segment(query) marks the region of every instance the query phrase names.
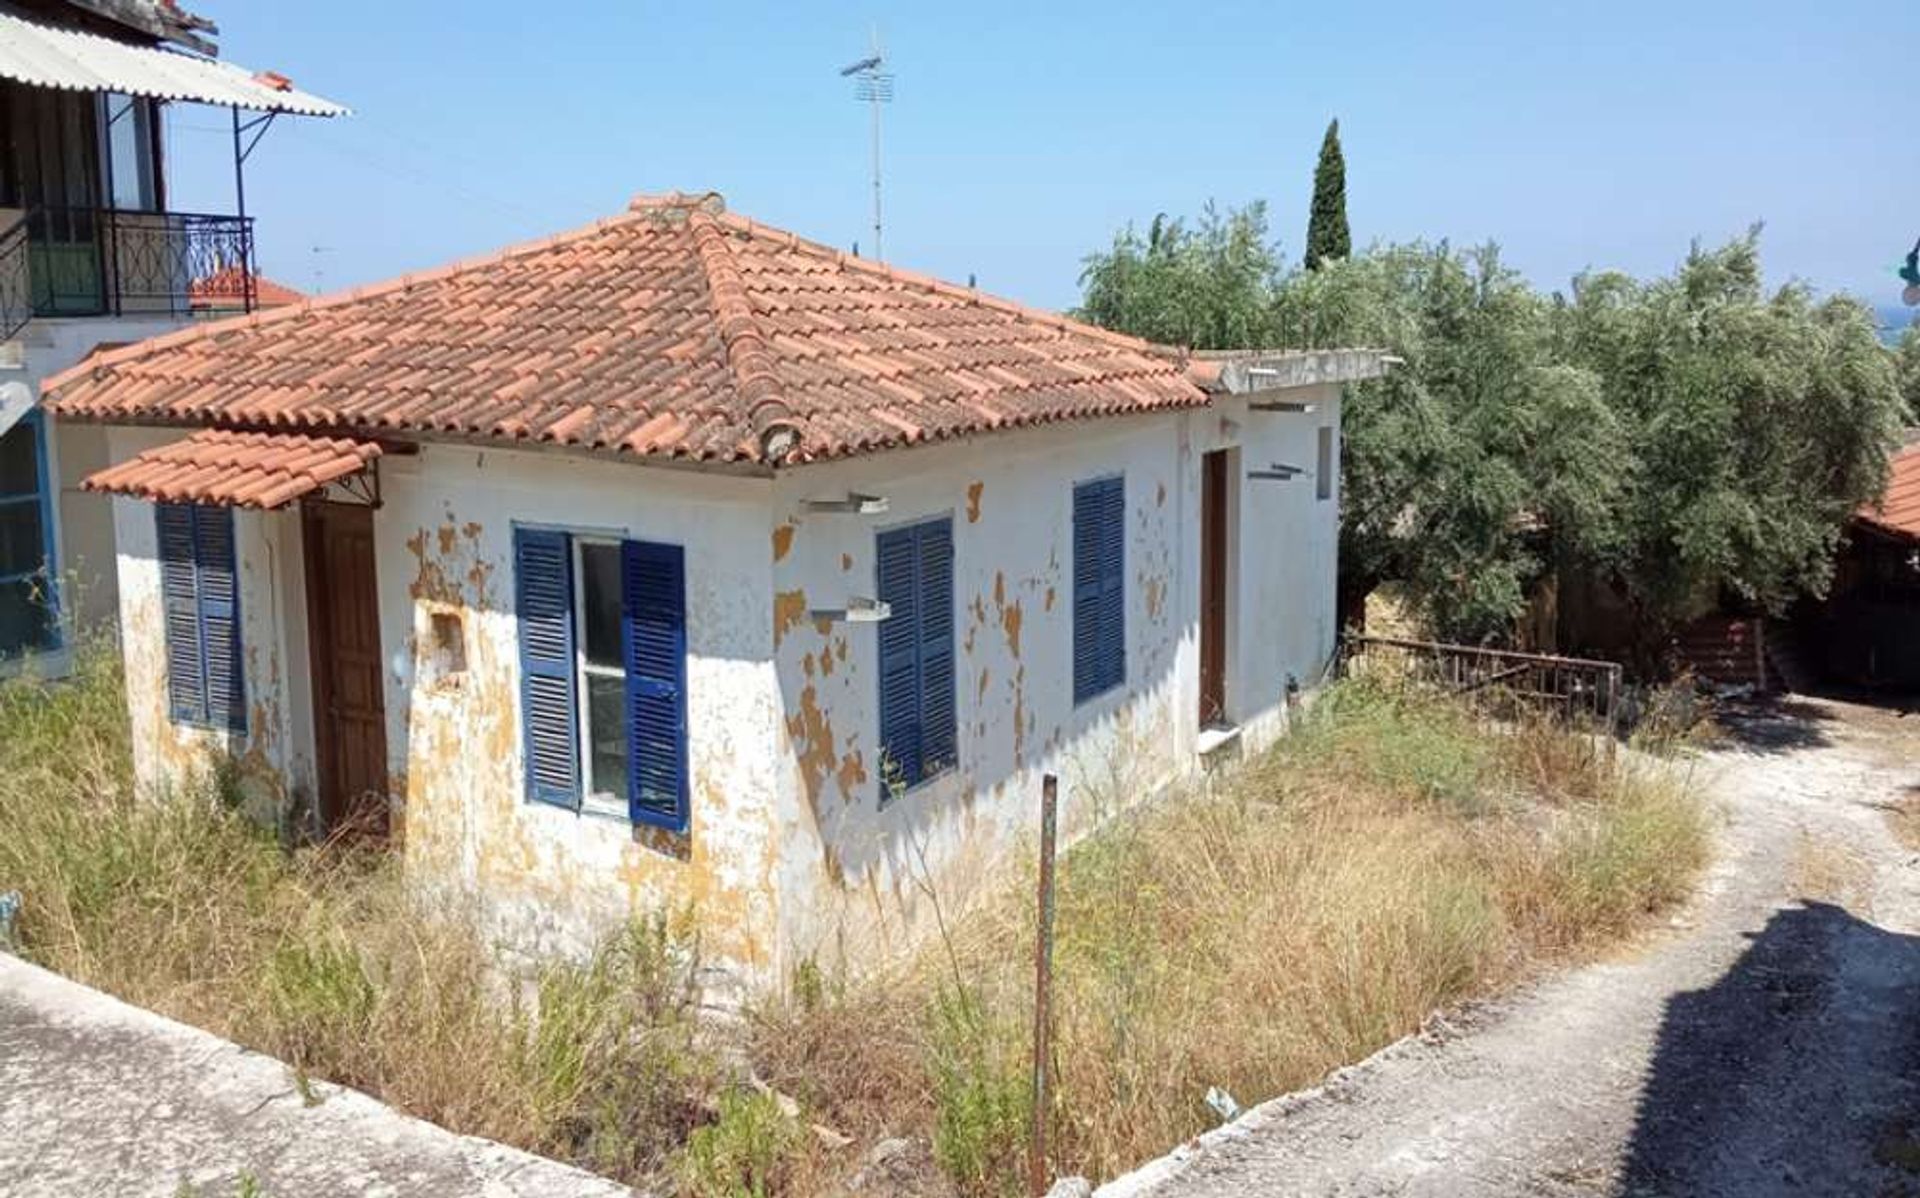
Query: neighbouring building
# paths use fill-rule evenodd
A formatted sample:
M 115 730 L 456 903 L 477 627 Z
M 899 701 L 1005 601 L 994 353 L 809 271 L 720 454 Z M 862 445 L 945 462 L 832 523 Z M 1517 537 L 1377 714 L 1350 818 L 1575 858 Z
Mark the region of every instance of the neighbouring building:
M 1379 353 L 1346 351 L 1207 357 L 1164 348 L 848 255 L 726 213 L 718 195 L 639 198 L 627 213 L 495 256 L 107 351 L 52 382 L 57 413 L 104 427 L 113 460 L 86 484 L 113 495 L 127 679 L 139 778 L 157 786 L 229 757 L 258 803 L 319 835 L 349 819 L 390 826 L 411 875 L 469 889 L 523 942 L 564 945 L 636 909 L 691 906 L 713 956 L 746 977 L 780 977 L 797 959 L 888 952 L 926 928 L 931 894 L 962 902 L 1036 825 L 1042 773 L 1059 775 L 1066 833 L 1277 736 L 1294 695 L 1319 683 L 1333 653 L 1341 384 L 1383 371 Z
M 41 382 L 104 344 L 127 344 L 177 328 L 211 306 L 244 313 L 257 305 L 253 221 L 244 211 L 241 161 L 271 119 L 282 114 L 335 115 L 343 108 L 295 89 L 282 75 L 251 72 L 213 57 L 212 25 L 165 0 L 20 0 L 0 6 L 0 675 L 28 665 L 44 673 L 65 670 L 65 648 L 76 627 L 111 618 L 117 610 L 112 520 L 108 503 L 79 489 L 78 480 L 108 463 L 106 434 L 97 426 L 62 427 L 39 410 Z M 170 201 L 163 111 L 179 102 L 229 110 L 234 134 L 236 196 L 232 212 L 182 212 Z
M 1911 430 L 1889 461 L 1889 481 L 1881 499 L 1858 510 L 1846 529 L 1828 594 L 1820 600 L 1803 602 L 1795 614 L 1794 626 L 1806 664 L 1833 682 L 1920 694 L 1920 430 Z

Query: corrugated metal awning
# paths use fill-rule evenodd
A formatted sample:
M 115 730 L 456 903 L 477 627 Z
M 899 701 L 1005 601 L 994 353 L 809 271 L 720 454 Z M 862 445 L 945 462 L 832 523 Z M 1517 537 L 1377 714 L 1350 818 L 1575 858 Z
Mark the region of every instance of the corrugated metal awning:
M 0 77 L 32 86 L 96 92 L 113 92 L 169 100 L 179 100 L 273 112 L 328 117 L 347 114 L 346 107 L 294 88 L 277 86 L 277 78 L 258 78 L 243 67 L 162 47 L 131 44 L 88 33 L 38 23 L 7 12 L 0 12 Z
M 362 471 L 383 453 L 378 443 L 347 438 L 207 429 L 139 454 L 83 479 L 83 490 L 125 495 L 157 502 L 179 502 L 264 509 L 276 508 Z

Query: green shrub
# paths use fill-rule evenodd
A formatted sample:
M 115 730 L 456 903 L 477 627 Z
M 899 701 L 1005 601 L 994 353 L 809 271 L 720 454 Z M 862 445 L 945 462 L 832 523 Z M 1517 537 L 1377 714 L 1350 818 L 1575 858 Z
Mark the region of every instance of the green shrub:
M 805 1147 L 800 1130 L 772 1095 L 745 1088 L 731 1088 L 720 1094 L 715 1122 L 693 1129 L 679 1158 L 679 1174 L 687 1190 L 700 1198 L 760 1198 L 787 1193 L 787 1183 L 800 1151 Z

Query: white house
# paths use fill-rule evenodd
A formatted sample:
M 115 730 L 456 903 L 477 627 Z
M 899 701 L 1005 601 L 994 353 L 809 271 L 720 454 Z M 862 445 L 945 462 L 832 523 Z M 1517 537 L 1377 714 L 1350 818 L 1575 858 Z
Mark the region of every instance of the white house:
M 28 666 L 42 673 L 63 673 L 72 628 L 112 617 L 116 609 L 113 526 L 108 503 L 79 489 L 80 479 L 108 464 L 106 436 L 97 426 L 60 427 L 39 409 L 42 382 L 105 344 L 125 344 L 175 329 L 212 307 L 249 310 L 256 304 L 253 228 L 239 183 L 245 154 L 273 118 L 285 114 L 332 116 L 345 109 L 296 89 L 281 75 L 253 72 L 213 58 L 212 24 L 164 0 L 24 0 L 0 8 L 0 676 Z M 235 207 L 219 214 L 182 211 L 171 201 L 163 114 L 181 102 L 228 109 L 234 132 Z
M 161 785 L 222 754 L 237 761 L 259 801 L 321 833 L 354 815 L 387 822 L 411 873 L 471 888 L 520 936 L 565 941 L 637 908 L 691 905 L 711 953 L 748 977 L 777 977 L 799 959 L 885 952 L 924 928 L 928 892 L 961 899 L 1035 827 L 1042 774 L 1059 774 L 1067 831 L 1277 735 L 1293 694 L 1318 682 L 1333 650 L 1340 386 L 1383 370 L 1378 353 L 1338 351 L 1204 359 L 848 256 L 726 213 L 718 197 L 669 195 L 586 228 L 439 271 L 208 326 L 97 356 L 52 383 L 61 418 L 106 424 L 114 463 L 87 481 L 115 499 L 127 679 L 142 780 Z

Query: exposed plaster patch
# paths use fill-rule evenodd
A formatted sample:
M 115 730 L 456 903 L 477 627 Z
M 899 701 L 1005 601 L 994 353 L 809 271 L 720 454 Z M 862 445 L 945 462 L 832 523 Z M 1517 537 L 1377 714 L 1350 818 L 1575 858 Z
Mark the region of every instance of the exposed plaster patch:
M 792 550 L 796 526 L 790 521 L 775 528 L 772 533 L 772 542 L 773 558 L 775 562 L 783 561 Z
M 1056 600 L 1056 588 L 1053 586 L 1048 586 L 1045 592 L 1044 603 L 1044 612 L 1051 612 L 1054 608 Z
M 842 572 L 851 572 L 854 562 L 853 556 L 849 553 L 842 552 L 840 559 Z
M 775 593 L 773 609 L 773 625 L 774 647 L 778 649 L 788 633 L 804 619 L 807 613 L 807 596 L 803 588 Z
M 976 480 L 967 487 L 967 519 L 970 524 L 976 523 L 980 520 L 981 508 L 981 500 L 984 489 L 984 482 Z

